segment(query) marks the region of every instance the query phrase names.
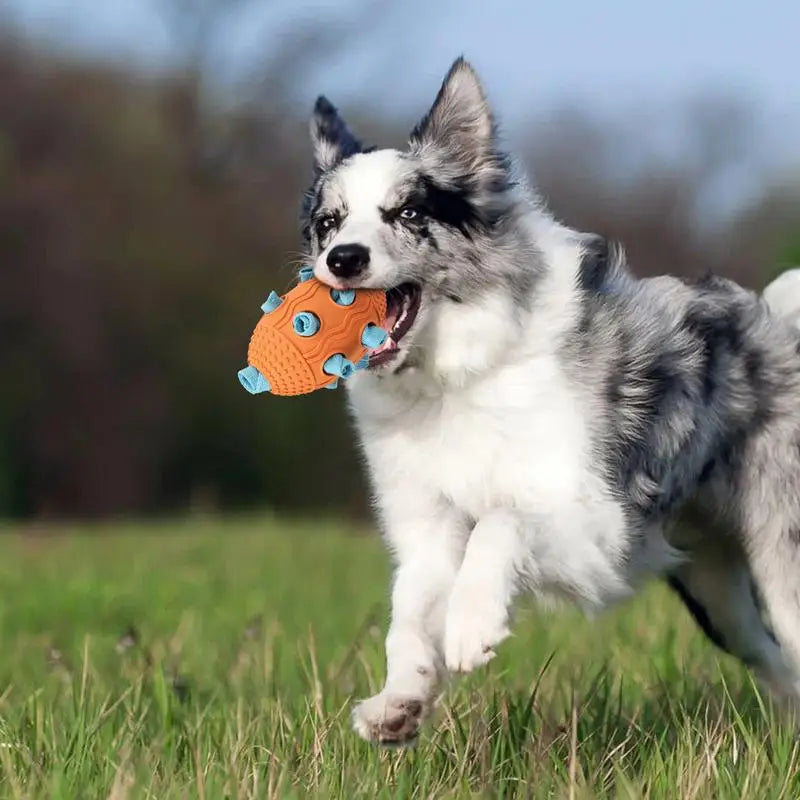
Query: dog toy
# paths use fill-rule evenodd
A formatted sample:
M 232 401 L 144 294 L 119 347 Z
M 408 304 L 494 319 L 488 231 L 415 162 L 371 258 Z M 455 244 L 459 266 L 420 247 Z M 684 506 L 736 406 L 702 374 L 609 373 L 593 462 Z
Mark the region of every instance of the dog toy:
M 256 326 L 250 340 L 247 359 L 248 366 L 238 372 L 240 383 L 251 394 L 266 392 L 287 396 L 310 393 L 321 388 L 336 389 L 339 378 L 345 378 L 368 365 L 369 352 L 385 342 L 388 334 L 380 326 L 386 315 L 386 296 L 383 290 L 336 290 L 314 279 L 312 267 L 304 267 L 299 274 L 300 283 L 282 297 L 272 292 L 261 307 L 264 314 Z

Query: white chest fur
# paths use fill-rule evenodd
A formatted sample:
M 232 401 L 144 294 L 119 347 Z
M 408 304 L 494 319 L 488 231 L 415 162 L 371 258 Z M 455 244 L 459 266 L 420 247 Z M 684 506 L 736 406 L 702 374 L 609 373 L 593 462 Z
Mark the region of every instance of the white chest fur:
M 522 366 L 507 366 L 476 385 L 452 391 L 408 393 L 384 392 L 375 383 L 353 387 L 352 401 L 370 464 L 379 485 L 412 484 L 435 490 L 475 519 L 489 508 L 508 505 L 522 510 L 556 502 L 573 502 L 585 483 L 587 450 L 586 434 L 575 398 L 552 358 L 543 356 Z
M 443 498 L 477 523 L 496 509 L 513 511 L 522 522 L 523 560 L 532 564 L 530 584 L 547 593 L 566 594 L 594 608 L 626 595 L 637 564 L 625 558 L 627 534 L 623 510 L 596 469 L 592 469 L 588 425 L 575 393 L 561 373 L 555 360 L 542 355 L 521 365 L 503 367 L 476 385 L 450 392 L 411 393 L 381 391 L 375 384 L 353 385 L 351 397 L 380 505 L 388 500 L 393 508 L 414 518 L 432 498 Z M 395 548 L 403 546 L 395 529 L 386 531 Z M 533 576 L 542 567 L 549 577 Z

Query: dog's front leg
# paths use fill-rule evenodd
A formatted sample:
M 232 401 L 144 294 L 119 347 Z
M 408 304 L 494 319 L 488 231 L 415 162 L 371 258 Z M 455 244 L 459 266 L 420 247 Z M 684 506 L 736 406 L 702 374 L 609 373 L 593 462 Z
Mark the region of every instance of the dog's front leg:
M 413 519 L 388 521 L 388 537 L 398 559 L 392 593 L 392 618 L 386 641 L 387 676 L 385 686 L 379 694 L 361 702 L 353 712 L 354 727 L 363 738 L 389 745 L 408 744 L 416 738 L 421 724 L 430 712 L 441 680 L 445 673 L 443 651 L 444 626 L 447 603 L 463 551 L 463 545 L 467 532 L 452 510 L 432 505 L 427 514 L 417 505 Z
M 622 515 L 603 513 L 603 506 L 594 514 L 582 508 L 573 510 L 567 502 L 547 510 L 544 506 L 535 514 L 504 508 L 495 509 L 480 517 L 472 532 L 448 602 L 445 636 L 445 658 L 447 669 L 453 672 L 468 672 L 488 662 L 495 654 L 495 647 L 509 635 L 510 614 L 514 600 L 522 590 L 558 587 L 562 593 L 570 595 L 584 608 L 601 608 L 608 602 L 628 595 L 631 589 L 624 552 L 625 534 Z
M 445 630 L 445 657 L 447 669 L 452 672 L 469 672 L 487 663 L 495 654 L 495 647 L 509 635 L 509 614 L 518 586 L 520 571 L 526 555 L 525 540 L 521 519 L 512 510 L 496 509 L 483 516 L 477 523 L 470 536 L 466 551 L 448 602 Z

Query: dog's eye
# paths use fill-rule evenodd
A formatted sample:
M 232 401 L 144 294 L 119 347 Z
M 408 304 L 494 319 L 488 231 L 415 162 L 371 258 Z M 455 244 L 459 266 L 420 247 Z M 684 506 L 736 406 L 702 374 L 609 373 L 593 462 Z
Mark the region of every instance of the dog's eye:
M 417 207 L 411 206 L 404 206 L 400 211 L 399 215 L 401 219 L 406 220 L 418 220 L 422 216 L 421 211 Z
M 335 216 L 331 214 L 321 216 L 316 222 L 316 230 L 318 235 L 322 237 L 336 226 L 336 220 Z

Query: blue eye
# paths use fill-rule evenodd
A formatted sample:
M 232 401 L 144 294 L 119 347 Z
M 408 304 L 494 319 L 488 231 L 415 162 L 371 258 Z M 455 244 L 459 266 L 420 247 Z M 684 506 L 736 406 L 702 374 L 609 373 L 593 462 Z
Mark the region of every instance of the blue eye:
M 412 206 L 404 206 L 400 211 L 399 215 L 401 219 L 408 220 L 413 220 L 418 219 L 421 215 L 419 209 Z

